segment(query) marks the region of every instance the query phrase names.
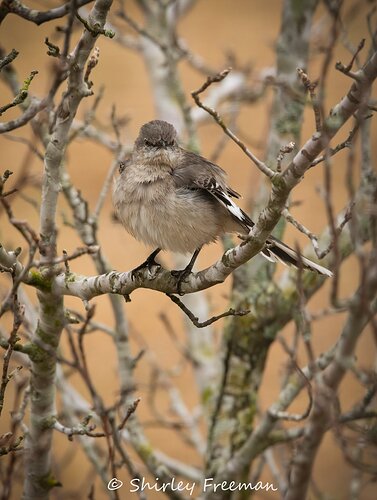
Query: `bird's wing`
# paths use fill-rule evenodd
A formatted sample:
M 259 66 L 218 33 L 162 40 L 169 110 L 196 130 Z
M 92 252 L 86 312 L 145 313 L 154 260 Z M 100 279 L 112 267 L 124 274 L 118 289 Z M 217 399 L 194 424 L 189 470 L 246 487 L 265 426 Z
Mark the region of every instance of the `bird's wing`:
M 226 208 L 231 216 L 245 228 L 252 228 L 254 225 L 253 221 L 233 202 L 232 197 L 240 198 L 240 195 L 229 187 L 226 183 L 226 174 L 221 168 L 197 154 L 181 150 L 183 154 L 181 155 L 182 159 L 172 173 L 177 188 L 196 189 L 203 190 L 216 199 L 220 204 Z M 292 265 L 297 268 L 301 266 L 305 269 L 316 272 L 323 275 L 331 277 L 332 272 L 307 258 L 298 255 L 296 251 L 271 235 L 266 243 L 266 247 L 261 250 L 262 255 L 270 261 L 274 262 L 279 261 L 287 265 Z
M 206 191 L 228 210 L 232 217 L 245 227 L 249 228 L 254 225 L 253 221 L 234 202 L 232 198 L 240 198 L 239 194 L 227 185 L 226 180 L 226 173 L 217 165 L 194 153 L 181 150 L 183 154 L 181 155 L 182 159 L 172 173 L 175 183 L 178 188 L 183 187 L 190 189 L 200 189 Z

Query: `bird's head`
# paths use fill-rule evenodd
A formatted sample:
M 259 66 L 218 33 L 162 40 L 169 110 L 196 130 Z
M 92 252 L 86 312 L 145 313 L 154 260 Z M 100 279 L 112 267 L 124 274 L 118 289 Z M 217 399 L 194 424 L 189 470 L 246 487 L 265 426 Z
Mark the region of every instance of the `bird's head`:
M 166 150 L 177 146 L 177 133 L 173 125 L 167 122 L 159 120 L 153 120 L 143 125 L 140 130 L 139 135 L 135 143 L 135 149 L 145 151 L 143 152 L 157 153 L 162 150 Z

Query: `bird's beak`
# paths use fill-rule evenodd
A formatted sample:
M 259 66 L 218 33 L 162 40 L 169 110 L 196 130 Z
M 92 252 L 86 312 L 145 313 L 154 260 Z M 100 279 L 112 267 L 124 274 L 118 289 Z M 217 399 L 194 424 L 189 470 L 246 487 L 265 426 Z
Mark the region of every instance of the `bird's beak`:
M 160 146 L 161 147 L 165 149 L 167 147 L 167 143 L 163 140 L 161 140 L 159 144 Z

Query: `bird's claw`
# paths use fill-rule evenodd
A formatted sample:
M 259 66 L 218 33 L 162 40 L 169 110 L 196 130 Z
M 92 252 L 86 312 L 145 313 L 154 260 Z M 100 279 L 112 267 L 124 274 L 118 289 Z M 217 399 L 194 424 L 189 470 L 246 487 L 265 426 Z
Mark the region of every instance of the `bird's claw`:
M 171 271 L 171 275 L 176 278 L 177 278 L 177 291 L 178 295 L 183 296 L 185 292 L 182 292 L 182 284 L 187 277 L 188 277 L 191 272 L 191 269 L 186 268 L 182 270 L 173 270 Z
M 155 274 L 151 272 L 153 267 L 157 268 L 156 272 L 160 271 L 161 265 L 152 258 L 153 259 L 148 259 L 140 265 L 135 268 L 131 271 L 131 277 L 132 281 L 135 281 L 138 276 L 138 274 L 146 268 L 148 269 L 149 274 Z

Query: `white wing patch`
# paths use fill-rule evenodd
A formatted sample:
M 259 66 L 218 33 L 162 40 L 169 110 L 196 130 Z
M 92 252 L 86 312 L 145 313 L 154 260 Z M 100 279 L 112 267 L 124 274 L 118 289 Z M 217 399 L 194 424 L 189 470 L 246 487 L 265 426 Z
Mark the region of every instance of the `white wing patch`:
M 253 222 L 241 208 L 234 202 L 226 191 L 218 184 L 214 178 L 210 178 L 207 182 L 205 186 L 202 186 L 209 192 L 227 209 L 230 213 L 235 218 L 243 225 L 250 228 L 254 226 Z
M 244 215 L 242 211 L 233 201 L 226 193 L 222 192 L 222 197 L 226 199 L 226 203 L 222 203 L 236 218 L 240 220 L 240 222 L 245 223 L 246 221 Z M 221 202 L 221 200 L 219 197 L 218 200 L 219 198 Z
M 266 259 L 272 262 L 280 262 L 288 266 L 292 265 L 297 268 L 301 265 L 306 269 L 330 277 L 334 276 L 332 272 L 324 267 L 310 260 L 303 256 L 299 256 L 296 251 L 275 238 L 271 237 L 266 246 L 261 252 Z M 218 183 L 214 177 L 212 177 L 205 180 L 202 187 L 206 189 L 210 193 L 229 211 L 229 213 L 245 227 L 252 228 L 254 223 L 242 209 L 236 205 L 230 196 L 231 192 L 226 192 L 222 186 Z

